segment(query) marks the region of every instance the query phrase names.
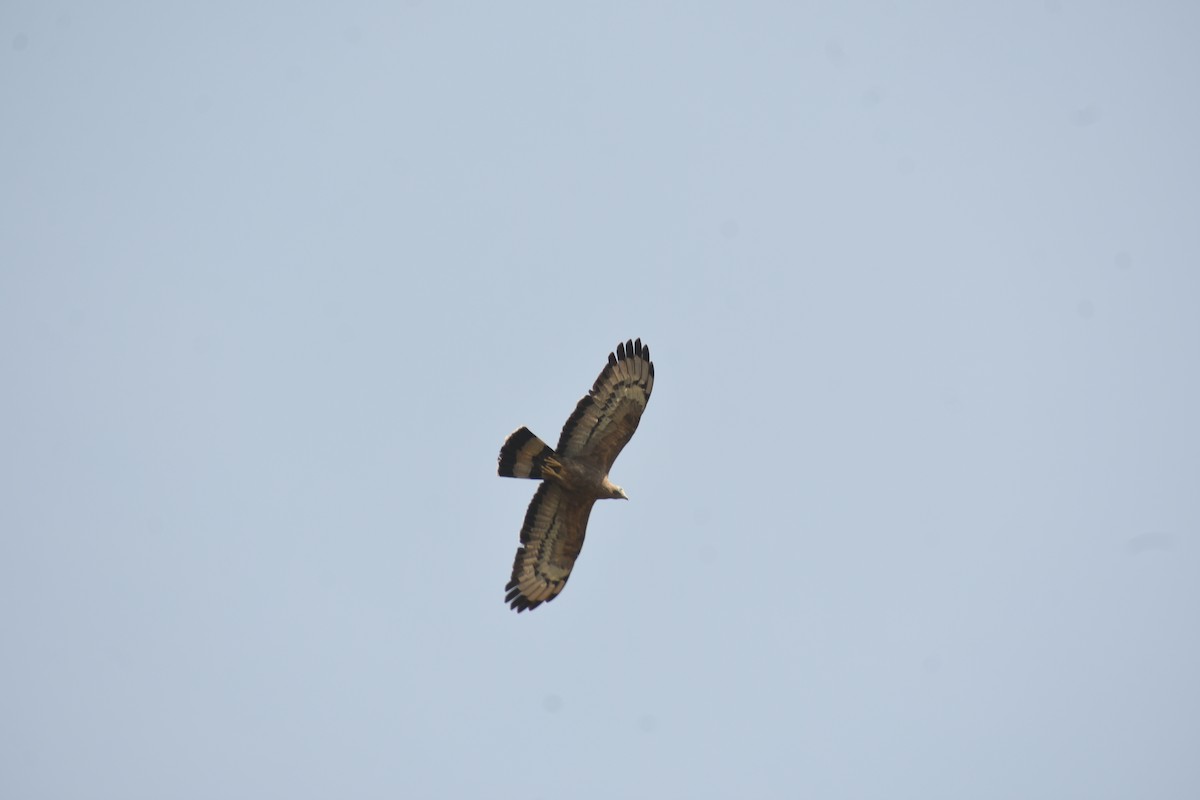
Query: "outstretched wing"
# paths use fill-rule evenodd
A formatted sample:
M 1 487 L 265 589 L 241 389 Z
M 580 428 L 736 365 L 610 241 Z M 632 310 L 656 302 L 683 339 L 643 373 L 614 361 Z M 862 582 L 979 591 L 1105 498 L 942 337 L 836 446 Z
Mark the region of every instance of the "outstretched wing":
M 534 608 L 553 599 L 563 590 L 582 547 L 589 515 L 595 501 L 592 497 L 569 492 L 556 482 L 548 481 L 541 484 L 530 503 L 520 535 L 521 545 L 517 550 L 511 579 L 507 586 L 506 602 L 518 612 Z
M 559 454 L 601 468 L 606 474 L 635 431 L 653 389 L 654 369 L 648 345 L 644 347 L 640 339 L 617 345 L 616 353 L 610 353 L 608 363 L 597 379 L 590 393 L 582 398 L 563 428 L 557 448 Z

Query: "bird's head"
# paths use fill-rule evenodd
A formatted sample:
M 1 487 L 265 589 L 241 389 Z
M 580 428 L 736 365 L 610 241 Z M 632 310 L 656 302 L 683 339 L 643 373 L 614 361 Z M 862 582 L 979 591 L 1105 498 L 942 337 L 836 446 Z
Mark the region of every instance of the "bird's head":
M 605 477 L 603 484 L 603 488 L 608 492 L 607 497 L 611 499 L 629 499 L 623 489 L 610 481 Z

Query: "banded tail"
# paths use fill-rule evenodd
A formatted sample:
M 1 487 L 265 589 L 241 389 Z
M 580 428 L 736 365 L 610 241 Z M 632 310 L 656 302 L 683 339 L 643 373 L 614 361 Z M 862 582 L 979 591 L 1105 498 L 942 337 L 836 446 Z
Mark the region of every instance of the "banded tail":
M 526 427 L 521 427 L 509 436 L 502 447 L 498 459 L 498 474 L 503 477 L 538 479 L 539 480 L 558 476 L 561 472 L 561 464 L 555 451 L 533 433 Z

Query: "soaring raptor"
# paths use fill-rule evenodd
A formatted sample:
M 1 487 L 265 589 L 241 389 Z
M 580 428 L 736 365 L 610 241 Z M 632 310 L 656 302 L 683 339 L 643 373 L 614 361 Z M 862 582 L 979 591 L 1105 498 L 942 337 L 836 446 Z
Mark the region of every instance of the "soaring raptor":
M 563 427 L 556 450 L 551 448 L 524 426 L 509 435 L 498 456 L 498 474 L 503 477 L 528 478 L 543 481 L 528 507 L 505 600 L 519 613 L 554 599 L 564 588 L 583 544 L 588 518 L 594 502 L 599 499 L 629 499 L 623 490 L 609 480 L 608 473 L 617 457 L 634 433 L 652 392 L 654 371 L 649 348 L 638 339 L 619 344 L 588 394 L 582 398 Z

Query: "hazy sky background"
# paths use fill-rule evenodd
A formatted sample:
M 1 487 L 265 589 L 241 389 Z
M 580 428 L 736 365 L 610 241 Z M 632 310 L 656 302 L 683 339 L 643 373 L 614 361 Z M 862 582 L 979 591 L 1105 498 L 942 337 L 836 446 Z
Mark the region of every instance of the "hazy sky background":
M 1186 2 L 827 3 L 7 3 L 0 8 L 0 788 L 3 798 L 793 797 L 848 798 L 1197 798 L 1200 788 L 1200 6 Z M 494 459 L 507 433 L 524 423 L 551 441 L 618 341 L 639 336 L 652 345 L 658 380 L 641 428 L 612 471 L 632 501 L 597 505 L 572 582 L 555 602 L 518 617 L 502 601 L 532 482 L 497 479 Z

